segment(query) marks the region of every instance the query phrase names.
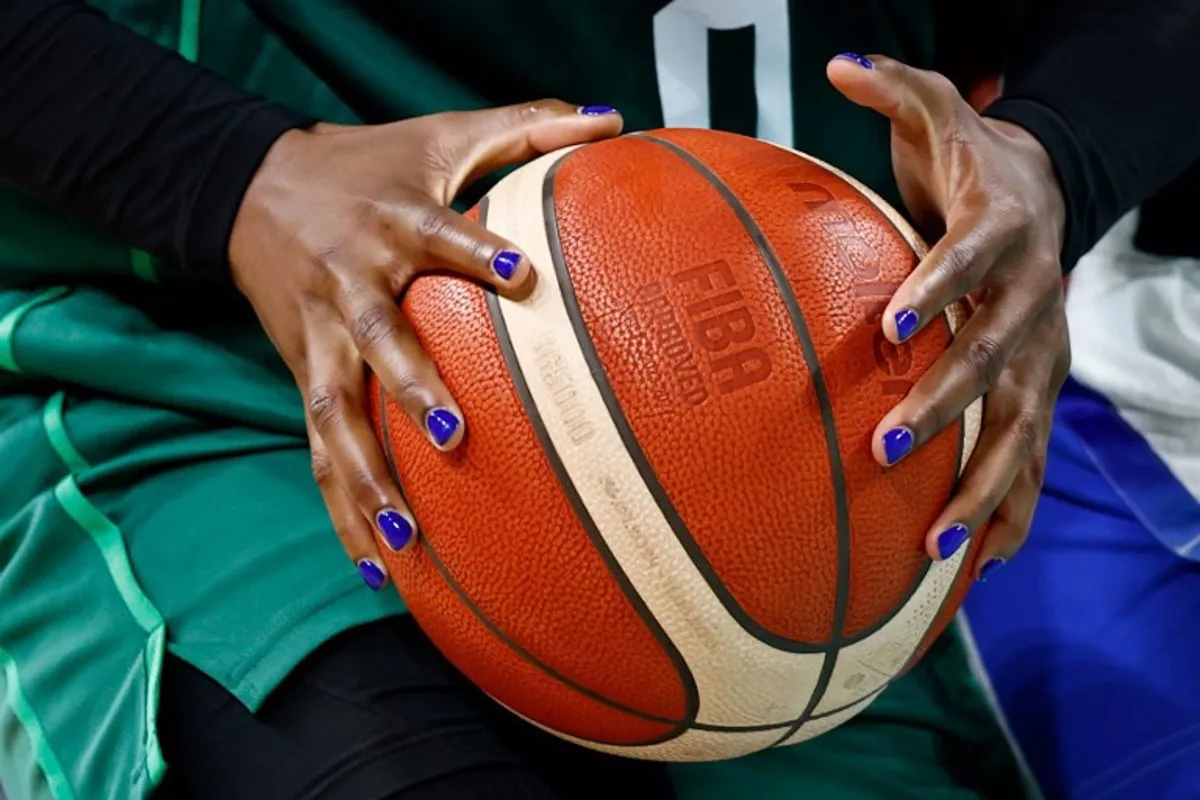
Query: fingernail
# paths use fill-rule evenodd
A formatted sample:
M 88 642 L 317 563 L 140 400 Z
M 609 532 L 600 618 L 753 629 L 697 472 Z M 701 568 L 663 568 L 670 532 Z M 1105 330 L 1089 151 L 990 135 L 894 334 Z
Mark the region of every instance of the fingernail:
M 387 577 L 382 567 L 370 559 L 363 558 L 356 563 L 361 576 L 369 588 L 373 591 L 378 591 L 386 582 Z
M 986 562 L 980 570 L 979 581 L 984 582 L 1000 568 L 1006 563 L 1006 559 L 999 557 L 995 557 Z
M 431 438 L 438 447 L 445 447 L 457 431 L 460 425 L 460 420 L 455 413 L 444 407 L 436 407 L 427 412 L 425 419 L 426 428 Z
M 948 559 L 956 553 L 969 538 L 969 530 L 964 524 L 955 524 L 938 534 L 937 543 L 939 554 L 942 560 Z
M 376 514 L 376 525 L 388 546 L 394 551 L 402 550 L 411 542 L 414 532 L 414 524 L 403 514 L 393 509 L 386 509 Z
M 907 455 L 913 449 L 914 439 L 912 431 L 904 427 L 897 427 L 887 432 L 883 437 L 883 442 L 885 453 L 885 457 L 889 466 L 896 463 Z
M 516 252 L 504 250 L 497 253 L 492 260 L 492 267 L 496 274 L 505 280 L 510 280 L 516 272 L 521 260 L 521 256 Z
M 834 58 L 850 61 L 866 69 L 873 69 L 874 65 L 869 59 L 861 55 L 848 52 L 840 53 Z
M 903 342 L 910 338 L 917 330 L 919 323 L 919 317 L 916 311 L 910 308 L 904 308 L 897 312 L 894 317 L 898 340 Z
M 587 116 L 598 116 L 616 113 L 617 108 L 607 105 L 587 105 L 579 108 L 577 113 Z

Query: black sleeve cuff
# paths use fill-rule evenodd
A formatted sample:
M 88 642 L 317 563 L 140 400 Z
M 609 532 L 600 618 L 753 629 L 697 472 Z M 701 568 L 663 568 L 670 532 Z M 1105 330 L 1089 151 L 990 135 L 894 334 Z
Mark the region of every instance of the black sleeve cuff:
M 1091 178 L 1081 144 L 1061 115 L 1042 103 L 1018 97 L 1001 97 L 984 111 L 984 116 L 1012 123 L 1025 129 L 1039 141 L 1050 157 L 1065 204 L 1065 227 L 1061 262 L 1064 273 L 1069 272 L 1102 232 L 1095 230 L 1099 225 L 1093 210 L 1098 188 Z M 1117 199 L 1111 198 L 1107 202 L 1114 205 Z
M 265 102 L 250 107 L 228 126 L 217 147 L 212 164 L 196 195 L 191 213 L 185 217 L 177 249 L 184 257 L 184 265 L 189 271 L 223 277 L 229 272 L 228 246 L 233 226 L 243 198 L 256 172 L 277 139 L 289 130 L 308 127 L 316 123 L 316 119 L 285 107 Z

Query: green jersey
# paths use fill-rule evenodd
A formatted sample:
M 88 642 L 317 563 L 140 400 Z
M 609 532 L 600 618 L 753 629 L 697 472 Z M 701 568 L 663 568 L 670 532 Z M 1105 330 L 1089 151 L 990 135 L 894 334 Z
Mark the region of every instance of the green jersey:
M 207 673 L 252 709 L 313 649 L 340 630 L 404 610 L 395 592 L 367 593 L 343 555 L 310 476 L 302 409 L 294 384 L 245 302 L 230 287 L 210 286 L 29 198 L 6 190 L 0 193 L 0 414 L 0 781 L 14 800 L 45 797 L 114 800 L 147 796 L 166 771 L 155 728 L 161 658 L 167 649 Z M 255 92 L 328 120 L 345 123 L 386 121 L 452 109 L 479 108 L 547 96 L 618 106 L 631 130 L 666 125 L 719 127 L 797 147 L 841 167 L 896 202 L 885 120 L 840 98 L 825 81 L 824 64 L 839 51 L 882 52 L 922 67 L 934 56 L 931 0 L 864 0 L 848 4 L 809 0 L 557 0 L 354 3 L 338 0 L 103 0 L 113 18 Z M 735 765 L 683 768 L 678 783 L 685 798 L 730 797 L 749 784 L 755 797 L 787 796 L 819 784 L 796 782 L 794 756 L 775 754 Z M 961 722 L 942 722 L 927 711 L 913 712 L 917 724 L 970 732 L 980 713 L 978 702 Z M 939 736 L 928 732 L 909 760 L 935 759 Z M 850 739 L 842 763 L 852 773 L 860 744 Z M 823 758 L 802 746 L 803 760 L 812 769 Z

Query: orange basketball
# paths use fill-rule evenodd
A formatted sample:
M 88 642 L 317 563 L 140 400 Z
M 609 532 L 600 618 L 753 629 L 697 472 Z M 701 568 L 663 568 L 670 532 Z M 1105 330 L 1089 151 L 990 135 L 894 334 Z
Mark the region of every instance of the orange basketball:
M 923 538 L 945 505 L 978 433 L 979 403 L 899 465 L 885 471 L 871 457 L 870 437 L 876 424 L 945 349 L 966 312 L 958 307 L 898 348 L 880 334 L 880 312 L 925 250 L 914 231 L 879 198 L 845 174 L 800 153 L 726 133 L 672 128 L 551 153 L 505 177 L 472 214 L 528 253 L 539 277 L 529 297 L 511 302 L 464 280 L 429 276 L 414 283 L 402 303 L 466 416 L 466 439 L 454 453 L 438 452 L 376 383 L 371 389 L 374 420 L 421 528 L 422 544 L 397 555 L 382 547 L 391 576 L 425 632 L 457 667 L 499 703 L 559 736 L 617 754 L 661 760 L 712 760 L 798 742 L 835 727 L 863 709 L 949 623 L 968 587 L 976 542 L 945 562 L 930 563 Z

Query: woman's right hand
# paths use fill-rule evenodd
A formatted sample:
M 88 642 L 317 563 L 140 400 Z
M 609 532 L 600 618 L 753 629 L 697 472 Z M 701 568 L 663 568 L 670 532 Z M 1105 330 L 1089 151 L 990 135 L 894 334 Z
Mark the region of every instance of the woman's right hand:
M 291 370 L 305 399 L 313 472 L 343 546 L 370 587 L 377 590 L 387 581 L 376 541 L 396 551 L 413 544 L 417 525 L 392 479 L 366 411 L 365 368 L 369 367 L 436 448 L 449 451 L 463 439 L 462 414 L 399 308 L 396 300 L 417 274 L 438 268 L 487 283 L 508 296 L 520 291 L 532 269 L 517 246 L 447 208 L 466 184 L 495 170 L 562 147 L 618 135 L 622 117 L 607 106 L 576 107 L 554 100 L 484 111 L 443 113 L 379 126 L 322 126 L 285 134 L 272 147 L 248 189 L 235 221 L 229 249 L 233 280 L 253 306 L 265 330 Z

